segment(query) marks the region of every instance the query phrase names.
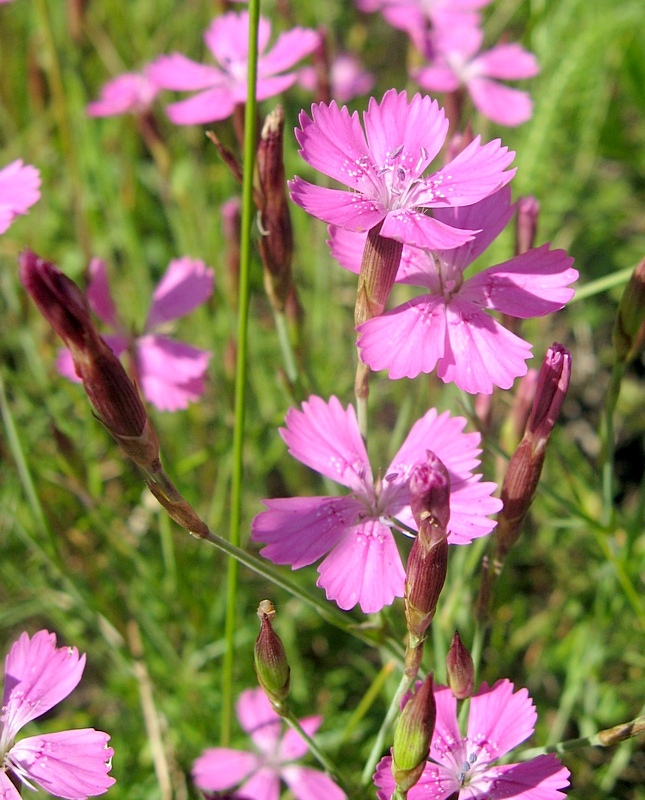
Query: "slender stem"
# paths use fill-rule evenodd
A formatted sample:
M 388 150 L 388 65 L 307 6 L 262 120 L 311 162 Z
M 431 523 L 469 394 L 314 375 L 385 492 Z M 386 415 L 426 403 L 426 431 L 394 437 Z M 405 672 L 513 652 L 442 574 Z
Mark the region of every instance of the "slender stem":
M 625 364 L 615 361 L 613 366 L 610 384 L 605 402 L 605 406 L 603 414 L 601 435 L 602 441 L 602 521 L 605 526 L 612 527 L 614 518 L 614 414 L 620 391 Z
M 292 385 L 297 383 L 299 376 L 298 368 L 289 333 L 288 321 L 284 311 L 274 310 L 274 318 L 280 346 L 285 367 L 286 374 L 288 379 Z
M 360 434 L 365 444 L 367 445 L 368 431 L 368 406 L 369 384 L 369 367 L 362 362 L 358 356 L 355 381 L 355 390 L 357 413 L 357 418 Z
M 259 22 L 260 0 L 251 0 L 249 4 L 249 28 L 247 98 L 244 122 L 244 154 L 240 259 L 237 354 L 235 384 L 235 417 L 233 437 L 233 459 L 229 535 L 232 545 L 239 546 L 243 485 L 243 456 L 246 398 L 249 302 L 250 294 L 251 229 L 255 213 L 253 198 L 253 180 L 257 133 L 257 112 L 256 89 L 258 47 L 257 40 Z M 237 599 L 238 560 L 230 559 L 228 563 L 227 580 L 227 607 L 225 629 L 225 637 L 227 644 L 222 667 L 222 696 L 221 742 L 224 747 L 230 742 L 231 726 L 233 715 L 233 668 L 235 659 L 234 642 L 237 625 L 236 613 Z
M 575 296 L 568 302 L 570 304 L 607 291 L 612 288 L 625 284 L 634 271 L 634 267 L 629 267 L 622 270 L 599 279 L 590 282 L 576 289 Z

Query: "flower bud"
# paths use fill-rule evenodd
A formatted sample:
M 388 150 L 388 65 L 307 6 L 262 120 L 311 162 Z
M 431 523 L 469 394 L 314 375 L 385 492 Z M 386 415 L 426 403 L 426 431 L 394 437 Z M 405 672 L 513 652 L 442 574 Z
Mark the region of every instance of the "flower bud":
M 515 235 L 516 233 L 516 239 L 515 254 L 518 255 L 528 252 L 534 245 L 537 229 L 537 225 L 540 207 L 538 201 L 532 196 L 520 197 L 517 204 Z
M 448 679 L 448 683 L 453 694 L 457 699 L 462 700 L 471 696 L 474 685 L 474 666 L 472 658 L 469 651 L 464 645 L 458 632 L 459 631 L 455 631 L 449 650 L 446 657 L 446 667 Z
M 268 600 L 263 600 L 260 604 L 257 613 L 261 623 L 260 632 L 255 643 L 254 656 L 256 673 L 260 684 L 275 710 L 279 713 L 289 692 L 290 682 L 290 672 L 285 649 L 279 637 L 273 630 L 272 621 L 276 613 L 273 604 Z
M 419 780 L 423 772 L 428 755 L 436 718 L 436 705 L 434 696 L 432 675 L 428 675 L 417 691 L 408 701 L 399 718 L 395 729 L 392 753 L 392 773 L 399 791 L 408 792 Z
M 617 363 L 627 364 L 639 355 L 645 344 L 645 258 L 638 265 L 634 270 L 622 294 L 612 335 Z
M 568 390 L 571 372 L 571 354 L 561 345 L 555 342 L 547 351 L 538 376 L 535 398 L 527 425 L 527 433 L 534 439 L 534 448 L 545 447 L 559 415 Z
M 99 419 L 128 456 L 146 470 L 153 472 L 159 468 L 158 442 L 138 392 L 118 359 L 97 332 L 92 320 L 87 300 L 77 285 L 66 276 L 55 266 L 27 250 L 19 256 L 20 279 L 40 311 L 70 350 L 76 371 Z
M 355 322 L 356 326 L 367 320 L 382 314 L 384 310 L 398 271 L 403 247 L 402 243 L 390 238 L 381 237 L 380 232 L 383 223 L 381 222 L 369 231 L 365 244 L 359 276 L 355 312 Z

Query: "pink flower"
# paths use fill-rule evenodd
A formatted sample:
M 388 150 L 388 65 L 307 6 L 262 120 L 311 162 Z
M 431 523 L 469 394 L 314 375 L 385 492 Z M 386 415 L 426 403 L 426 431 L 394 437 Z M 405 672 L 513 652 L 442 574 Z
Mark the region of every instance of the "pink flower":
M 102 117 L 117 115 L 126 113 L 141 114 L 147 111 L 151 106 L 160 89 L 150 78 L 146 67 L 141 73 L 125 73 L 109 81 L 102 87 L 99 100 L 87 104 L 86 112 L 89 116 Z
M 5 662 L 5 681 L 0 724 L 0 797 L 4 800 L 20 800 L 20 793 L 13 783 L 19 781 L 32 790 L 34 782 L 53 795 L 71 800 L 83 800 L 88 797 L 103 794 L 116 781 L 108 775 L 114 750 L 106 745 L 110 737 L 105 733 L 90 728 L 31 736 L 14 743 L 15 736 L 27 723 L 43 715 L 70 694 L 80 681 L 85 663 L 85 655 L 80 656 L 76 648 L 66 647 L 56 648 L 56 635 L 42 629 L 31 638 L 24 632 L 11 648 Z
M 558 790 L 568 787 L 570 774 L 554 754 L 542 755 L 522 763 L 495 765 L 496 761 L 529 737 L 533 732 L 537 718 L 535 708 L 525 688 L 514 692 L 513 684 L 505 679 L 497 682 L 491 689 L 485 682 L 471 699 L 466 737 L 461 735 L 457 719 L 457 701 L 448 687 L 435 685 L 436 721 L 427 764 L 420 780 L 408 793 L 409 800 L 446 800 L 454 796 L 455 800 L 475 800 L 479 798 L 499 798 L 525 800 L 558 800 L 566 795 Z M 390 755 L 380 761 L 374 777 L 378 800 L 389 800 L 394 789 Z
M 356 56 L 348 53 L 341 53 L 332 60 L 329 74 L 331 97 L 340 103 L 346 103 L 356 97 L 365 95 L 370 92 L 375 82 L 373 74 L 365 70 Z M 304 88 L 310 91 L 316 91 L 318 84 L 317 72 L 315 67 L 309 66 L 301 69 L 299 73 L 299 84 Z
M 453 92 L 463 86 L 467 89 L 475 106 L 484 116 L 501 125 L 516 126 L 528 120 L 532 114 L 532 102 L 528 93 L 501 85 L 498 80 L 526 79 L 538 75 L 539 67 L 536 57 L 516 44 L 503 44 L 480 53 L 484 33 L 475 25 L 437 28 L 429 33 L 423 49 L 430 64 L 415 71 L 414 77 L 424 89 L 434 92 Z
M 16 160 L 0 170 L 0 234 L 4 233 L 9 227 L 16 216 L 26 213 L 28 209 L 40 199 L 40 173 L 35 167 L 23 164 L 22 160 Z
M 452 248 L 470 241 L 476 232 L 457 228 L 425 213 L 426 209 L 436 209 L 467 206 L 479 201 L 510 181 L 516 170 L 504 171 L 515 155 L 497 140 L 482 146 L 478 137 L 446 166 L 428 177 L 422 175 L 443 146 L 449 124 L 435 100 L 416 94 L 409 103 L 406 93 L 388 90 L 379 105 L 372 97 L 364 116 L 365 134 L 362 130 L 357 112 L 351 115 L 346 107 L 339 108 L 336 103 L 312 105 L 312 120 L 303 111 L 300 116 L 301 129 L 296 129 L 296 137 L 302 149 L 299 154 L 314 168 L 348 186 L 351 191 L 342 191 L 313 185 L 297 177 L 290 183 L 292 199 L 311 214 L 329 223 L 354 231 L 367 231 L 382 223 L 381 236 L 419 247 L 436 248 Z
M 551 251 L 547 245 L 532 249 L 499 265 L 483 270 L 464 281 L 463 272 L 488 246 L 506 226 L 514 211 L 508 187 L 471 207 L 436 211 L 437 218 L 458 227 L 480 229 L 473 241 L 455 249 L 430 252 L 413 248 L 404 248 L 396 281 L 424 287 L 428 292 L 358 326 L 361 359 L 374 370 L 388 369 L 390 379 L 413 378 L 422 372 L 428 373 L 437 368 L 437 374 L 445 382 L 453 382 L 466 392 L 490 394 L 495 385 L 508 390 L 516 377 L 527 374 L 526 360 L 531 357 L 531 345 L 505 328 L 484 310 L 491 310 L 523 319 L 545 315 L 561 309 L 573 296 L 574 290 L 567 287 L 579 277 L 564 250 Z M 344 266 L 356 271 L 360 268 L 360 242 L 352 242 L 344 230 L 333 232 L 333 253 Z
M 480 434 L 462 432 L 467 420 L 430 409 L 413 427 L 388 468 L 374 480 L 353 407 L 343 408 L 335 396 L 327 402 L 313 395 L 299 410 L 291 409 L 286 416 L 286 428 L 279 430 L 292 456 L 321 474 L 349 488 L 352 492 L 345 496 L 273 499 L 263 500 L 268 510 L 256 516 L 252 524 L 252 539 L 267 544 L 260 554 L 278 564 L 291 564 L 294 570 L 309 565 L 329 553 L 318 568 L 320 576 L 317 584 L 343 609 L 351 609 L 357 602 L 365 613 L 376 612 L 403 594 L 405 574 L 392 532 L 400 523 L 416 532 L 416 527 L 410 507 L 409 478 L 415 467 L 427 461 L 427 451 L 431 450 L 446 465 L 451 479 L 449 543 L 464 544 L 489 532 L 496 524 L 486 516 L 499 510 L 502 502 L 490 496 L 496 484 L 480 482 L 481 476 L 471 473 L 478 465 Z
M 247 98 L 248 25 L 248 11 L 237 13 L 232 11 L 214 20 L 204 36 L 205 41 L 219 67 L 202 65 L 178 53 L 158 58 L 150 67 L 149 77 L 162 88 L 180 91 L 198 91 L 194 97 L 172 104 L 167 109 L 168 115 L 175 124 L 200 124 L 225 119 L 231 115 L 236 105 L 245 103 Z M 280 35 L 273 47 L 265 53 L 271 33 L 271 24 L 268 19 L 260 18 L 258 37 L 259 52 L 257 77 L 257 99 L 263 100 L 287 89 L 297 80 L 297 72 L 280 74 L 313 51 L 319 45 L 319 35 L 313 30 L 297 27 Z
M 197 401 L 204 391 L 204 378 L 211 354 L 158 333 L 170 322 L 189 313 L 208 299 L 213 291 L 214 273 L 201 261 L 184 257 L 172 261 L 153 294 L 153 300 L 143 332 L 133 343 L 119 322 L 107 280 L 105 263 L 96 257 L 90 264 L 90 281 L 87 294 L 91 308 L 105 324 L 116 330 L 117 334 L 103 337 L 117 357 L 133 345 L 136 358 L 136 380 L 140 383 L 144 397 L 161 411 L 174 411 L 186 408 L 190 402 Z M 71 355 L 68 350 L 62 350 L 56 364 L 60 373 L 71 380 L 78 382 Z
M 238 797 L 242 800 L 278 800 L 280 792 L 280 780 L 286 783 L 296 800 L 313 800 L 318 797 L 327 800 L 342 800 L 347 796 L 329 777 L 315 769 L 296 765 L 295 761 L 303 757 L 308 749 L 307 745 L 294 730 L 287 730 L 283 735 L 283 722 L 271 706 L 262 689 L 245 690 L 238 699 L 237 714 L 242 728 L 249 734 L 257 752 L 247 752 L 219 747 L 206 750 L 193 765 L 193 778 L 196 784 L 202 791 L 211 792 L 234 789 L 235 793 L 230 797 Z M 313 736 L 322 722 L 322 717 L 316 716 L 299 720 L 308 735 Z

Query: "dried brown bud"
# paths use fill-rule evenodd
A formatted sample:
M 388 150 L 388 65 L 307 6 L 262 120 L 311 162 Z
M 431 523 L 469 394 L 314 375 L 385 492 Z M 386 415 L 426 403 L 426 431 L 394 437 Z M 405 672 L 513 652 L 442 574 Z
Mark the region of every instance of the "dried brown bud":
M 457 630 L 455 632 L 449 650 L 446 657 L 446 666 L 449 685 L 454 696 L 458 699 L 462 700 L 471 696 L 474 685 L 474 665 L 470 653 L 463 643 Z
M 432 675 L 428 675 L 417 691 L 407 702 L 396 725 L 392 753 L 392 774 L 400 791 L 406 792 L 418 782 L 425 766 L 434 729 L 436 717 L 436 705 L 434 696 Z
M 282 642 L 271 626 L 276 613 L 273 604 L 268 600 L 263 600 L 259 606 L 257 614 L 261 624 L 260 632 L 256 640 L 254 649 L 255 667 L 259 683 L 276 711 L 280 712 L 289 693 L 290 681 L 290 670 L 285 649 Z

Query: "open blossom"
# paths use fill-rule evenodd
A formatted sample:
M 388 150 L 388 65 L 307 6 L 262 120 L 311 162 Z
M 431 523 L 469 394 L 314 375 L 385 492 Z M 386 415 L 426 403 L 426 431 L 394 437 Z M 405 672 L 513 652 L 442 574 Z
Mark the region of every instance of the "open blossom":
M 94 117 L 104 117 L 127 113 L 138 114 L 144 113 L 150 108 L 160 89 L 150 78 L 148 67 L 140 73 L 125 73 L 107 82 L 101 89 L 99 99 L 88 104 L 86 110 L 88 115 Z
M 533 732 L 537 718 L 535 708 L 526 689 L 515 691 L 512 683 L 504 678 L 490 688 L 485 682 L 471 699 L 466 737 L 461 735 L 457 719 L 457 702 L 449 687 L 435 685 L 436 721 L 427 764 L 419 781 L 408 793 L 409 800 L 476 800 L 480 798 L 513 800 L 559 800 L 566 795 L 560 790 L 568 787 L 570 774 L 554 754 L 542 755 L 525 762 L 500 765 L 494 763 L 530 736 Z M 389 800 L 395 787 L 391 769 L 391 755 L 381 760 L 374 775 L 378 800 Z
M 249 18 L 247 10 L 239 13 L 231 11 L 213 20 L 203 39 L 219 66 L 202 65 L 178 53 L 156 59 L 150 66 L 149 77 L 162 88 L 179 91 L 198 91 L 194 97 L 171 104 L 167 109 L 168 116 L 175 124 L 200 124 L 225 119 L 231 115 L 236 105 L 245 103 L 247 95 L 248 32 Z M 272 48 L 266 51 L 271 33 L 271 22 L 261 16 L 258 33 L 257 98 L 262 101 L 287 89 L 297 80 L 297 72 L 283 73 L 313 51 L 319 45 L 319 35 L 313 30 L 296 27 L 280 35 Z
M 80 800 L 102 794 L 116 781 L 109 775 L 113 750 L 107 744 L 110 737 L 105 733 L 88 728 L 31 736 L 14 743 L 17 733 L 29 722 L 43 715 L 70 694 L 79 683 L 85 666 L 85 655 L 80 656 L 76 648 L 66 647 L 56 648 L 56 635 L 42 629 L 31 638 L 24 632 L 12 646 L 5 661 L 5 678 L 0 725 L 0 799 L 5 800 L 20 800 L 20 791 L 15 787 L 21 783 L 31 789 L 37 784 L 52 795 L 70 800 Z
M 214 273 L 201 261 L 185 257 L 172 261 L 153 294 L 153 300 L 143 332 L 134 342 L 136 378 L 147 401 L 164 411 L 174 411 L 186 408 L 190 402 L 197 401 L 205 389 L 204 380 L 210 353 L 166 336 L 160 332 L 166 324 L 189 313 L 208 299 L 213 291 Z M 107 335 L 103 337 L 117 357 L 132 347 L 132 341 L 119 322 L 115 305 L 110 293 L 104 261 L 94 258 L 90 265 L 90 280 L 87 295 L 92 310 L 107 325 L 118 332 L 114 335 Z M 57 366 L 60 373 L 71 380 L 79 381 L 68 349 L 59 354 Z
M 294 762 L 304 756 L 309 748 L 306 743 L 292 728 L 283 733 L 284 722 L 274 710 L 261 688 L 243 691 L 237 702 L 237 715 L 242 727 L 249 735 L 253 743 L 255 752 L 245 752 L 229 748 L 217 747 L 206 750 L 193 765 L 193 778 L 196 785 L 205 792 L 235 791 L 230 797 L 238 797 L 242 800 L 278 800 L 281 780 L 287 785 L 296 800 L 313 800 L 318 797 L 327 800 L 343 800 L 347 796 L 327 775 L 313 768 L 299 766 Z M 300 720 L 300 724 L 309 736 L 313 736 L 322 723 L 322 717 L 314 716 Z
M 35 167 L 23 164 L 22 160 L 16 160 L 0 170 L 0 234 L 4 233 L 18 215 L 25 214 L 30 207 L 40 199 L 40 173 Z
M 336 396 L 327 401 L 313 395 L 300 409 L 291 409 L 286 416 L 286 428 L 279 430 L 292 456 L 321 474 L 349 488 L 351 492 L 344 496 L 272 499 L 263 500 L 267 510 L 256 516 L 252 524 L 252 539 L 267 544 L 260 553 L 275 563 L 290 564 L 295 569 L 309 565 L 326 555 L 319 567 L 318 585 L 343 609 L 350 609 L 358 603 L 365 613 L 376 612 L 404 593 L 405 573 L 392 531 L 399 522 L 415 532 L 416 526 L 410 507 L 409 478 L 416 466 L 427 461 L 427 451 L 432 450 L 448 469 L 451 486 L 448 543 L 465 544 L 489 532 L 496 524 L 487 517 L 501 508 L 501 501 L 490 496 L 496 486 L 471 472 L 478 466 L 480 434 L 462 432 L 467 420 L 430 409 L 413 427 L 388 468 L 374 480 L 353 407 L 343 408 Z
M 388 90 L 379 104 L 373 97 L 363 116 L 365 131 L 361 128 L 358 113 L 351 114 L 345 106 L 339 108 L 335 102 L 312 106 L 311 119 L 302 111 L 296 135 L 303 159 L 317 170 L 349 187 L 350 192 L 313 185 L 297 177 L 290 184 L 292 199 L 311 214 L 329 223 L 354 231 L 368 231 L 382 223 L 379 235 L 418 247 L 435 248 L 453 248 L 470 240 L 476 231 L 459 228 L 435 216 L 427 215 L 426 210 L 468 206 L 486 197 L 510 181 L 516 170 L 505 170 L 515 156 L 497 140 L 481 146 L 479 136 L 445 167 L 424 178 L 424 173 L 439 152 L 446 138 L 448 122 L 442 109 L 430 97 L 417 94 L 409 102 L 406 93 Z
M 569 287 L 579 276 L 564 250 L 550 250 L 547 245 L 532 249 L 501 264 L 482 271 L 465 280 L 463 272 L 504 229 L 514 211 L 508 187 L 490 197 L 471 207 L 436 211 L 437 217 L 458 227 L 481 229 L 472 241 L 456 249 L 428 251 L 404 247 L 396 281 L 422 287 L 428 292 L 358 326 L 361 359 L 374 370 L 388 369 L 390 378 L 413 377 L 435 370 L 443 382 L 453 382 L 466 392 L 490 394 L 495 385 L 508 390 L 516 377 L 526 374 L 526 360 L 531 357 L 531 345 L 511 332 L 485 311 L 491 310 L 522 319 L 540 316 L 560 310 L 573 296 L 574 290 Z M 332 231 L 332 252 L 346 268 L 359 271 L 362 243 L 356 235 L 349 235 L 344 231 Z
M 532 102 L 528 93 L 502 85 L 498 81 L 530 78 L 538 74 L 539 66 L 536 57 L 517 44 L 501 44 L 480 53 L 484 35 L 482 30 L 475 25 L 459 25 L 432 30 L 427 36 L 422 48 L 429 64 L 415 71 L 414 76 L 419 85 L 432 92 L 453 92 L 465 86 L 476 108 L 485 116 L 501 125 L 516 126 L 528 120 L 532 114 Z

